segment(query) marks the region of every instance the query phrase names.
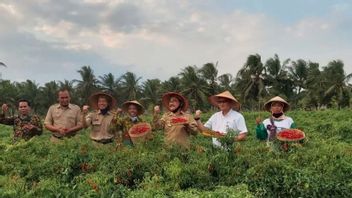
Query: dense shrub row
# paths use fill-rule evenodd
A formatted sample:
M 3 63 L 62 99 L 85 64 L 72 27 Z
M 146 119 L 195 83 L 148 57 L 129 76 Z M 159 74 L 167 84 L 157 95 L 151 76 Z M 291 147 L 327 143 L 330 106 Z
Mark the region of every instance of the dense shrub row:
M 50 144 L 48 132 L 27 142 L 21 141 L 15 145 L 11 144 L 11 127 L 0 126 L 0 197 L 127 197 L 162 197 L 166 196 L 177 197 L 217 197 L 221 196 L 232 197 L 349 197 L 352 193 L 352 124 L 351 111 L 294 112 L 290 114 L 301 128 L 306 132 L 307 138 L 303 144 L 291 144 L 287 152 L 282 151 L 277 144 L 267 146 L 266 142 L 261 142 L 255 139 L 254 130 L 254 118 L 260 115 L 265 117 L 266 113 L 244 113 L 250 133 L 247 141 L 233 144 L 226 150 L 212 148 L 210 139 L 204 137 L 200 135 L 192 138 L 193 145 L 191 151 L 185 151 L 177 147 L 169 148 L 164 147 L 162 132 L 157 131 L 153 140 L 144 145 L 140 145 L 133 148 L 126 147 L 118 148 L 113 145 L 95 145 L 89 139 L 85 130 L 77 136 L 66 140 L 59 144 Z M 205 115 L 204 120 L 210 115 Z

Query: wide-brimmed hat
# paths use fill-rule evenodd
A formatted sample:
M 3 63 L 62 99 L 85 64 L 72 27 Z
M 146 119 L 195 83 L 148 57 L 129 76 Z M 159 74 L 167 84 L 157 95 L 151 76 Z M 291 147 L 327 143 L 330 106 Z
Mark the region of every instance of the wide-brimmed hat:
M 89 102 L 91 107 L 95 109 L 98 109 L 98 98 L 101 96 L 103 96 L 107 98 L 109 105 L 110 109 L 111 109 L 115 108 L 116 104 L 116 99 L 112 96 L 109 94 L 105 92 L 99 92 L 92 94 L 89 98 Z
M 169 111 L 169 102 L 171 97 L 175 97 L 182 101 L 183 102 L 182 111 L 187 111 L 189 106 L 189 103 L 187 99 L 182 95 L 178 93 L 174 92 L 167 92 L 169 93 L 165 93 L 162 97 L 162 102 L 163 106 L 167 108 Z
M 277 96 L 275 97 L 274 97 L 268 101 L 264 104 L 264 109 L 270 112 L 270 110 L 272 102 L 278 102 L 282 103 L 284 107 L 283 106 L 283 111 L 285 112 L 289 110 L 290 106 L 289 103 L 282 98 L 278 96 Z
M 131 105 L 132 104 L 137 106 L 138 115 L 139 115 L 143 114 L 145 110 L 144 109 L 144 108 L 138 101 L 134 100 L 130 101 L 127 101 L 122 104 L 122 109 L 124 112 L 128 112 L 128 108 L 130 104 Z
M 218 99 L 221 98 L 225 98 L 230 100 L 232 105 L 232 108 L 237 111 L 241 110 L 240 109 L 240 104 L 236 98 L 228 91 L 225 91 L 219 94 L 215 95 L 209 97 L 209 102 L 213 105 L 217 107 L 218 107 Z

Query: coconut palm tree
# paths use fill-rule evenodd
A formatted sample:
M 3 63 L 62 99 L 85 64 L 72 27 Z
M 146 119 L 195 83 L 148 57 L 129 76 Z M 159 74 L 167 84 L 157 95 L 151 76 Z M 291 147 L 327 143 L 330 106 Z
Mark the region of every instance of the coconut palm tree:
M 88 97 L 96 91 L 97 91 L 97 87 L 98 81 L 95 76 L 93 71 L 90 66 L 83 66 L 78 72 L 80 75 L 82 80 L 73 80 L 73 82 L 77 83 L 76 88 L 80 96 L 80 104 L 81 104 L 85 103 L 88 99 Z
M 269 58 L 266 62 L 265 64 L 266 72 L 265 77 L 267 82 L 268 90 L 269 94 L 273 96 L 278 95 L 283 95 L 287 97 L 285 98 L 292 99 L 294 95 L 293 88 L 293 81 L 289 78 L 287 70 L 287 65 L 290 61 L 290 59 L 287 59 L 281 63 L 281 62 L 277 54 L 275 54 L 273 58 Z
M 170 77 L 169 80 L 163 82 L 162 85 L 162 92 L 181 92 L 181 81 L 179 77 L 177 77 L 173 76 L 175 77 Z
M 259 102 L 264 95 L 266 95 L 265 84 L 264 78 L 266 73 L 265 68 L 261 60 L 261 56 L 258 54 L 248 56 L 246 63 L 242 67 L 237 74 L 235 88 L 237 93 L 241 93 L 241 98 L 243 102 L 243 106 L 248 108 L 252 108 Z M 260 109 L 260 103 L 258 107 Z
M 203 67 L 199 69 L 200 74 L 203 79 L 207 82 L 209 91 L 207 92 L 211 95 L 213 95 L 217 93 L 218 91 L 218 85 L 217 81 L 218 71 L 216 67 L 217 67 L 217 64 L 214 65 L 213 63 L 206 63 Z
M 121 94 L 119 91 L 121 89 L 121 85 L 120 84 L 121 78 L 116 79 L 114 75 L 111 73 L 109 73 L 102 76 L 99 76 L 99 84 L 102 88 L 105 91 L 109 92 L 112 96 L 116 98 L 120 98 Z
M 3 80 L 1 81 L 0 82 L 0 105 L 5 103 L 9 105 L 10 106 L 15 107 L 17 106 L 16 102 L 17 104 L 18 89 L 16 88 L 16 84 L 11 82 L 10 80 Z
M 60 90 L 59 84 L 55 81 L 51 81 L 47 83 L 45 83 L 43 87 L 40 87 L 40 97 L 39 101 L 40 105 L 41 106 L 40 111 L 42 114 L 46 113 L 46 110 L 53 104 L 57 103 L 58 94 L 59 88 Z M 67 90 L 69 90 L 68 88 Z
M 209 105 L 207 103 L 207 99 L 210 94 L 209 93 L 209 88 L 205 80 L 200 76 L 198 68 L 195 66 L 189 66 L 185 68 L 184 68 L 180 74 L 179 74 L 181 82 L 182 92 L 188 99 L 190 101 L 191 107 L 192 108 L 197 108 L 195 109 L 204 108 Z
M 231 74 L 227 73 L 225 74 L 224 74 L 218 77 L 219 83 L 220 81 L 219 88 L 220 89 L 219 92 L 221 92 L 226 90 L 230 90 L 232 89 L 231 85 L 232 86 L 234 82 L 233 76 Z
M 312 108 L 313 106 L 316 110 L 317 109 L 323 104 L 327 102 L 324 102 L 324 94 L 326 85 L 325 81 L 322 76 L 322 73 L 319 68 L 319 63 L 309 62 L 308 65 L 308 70 L 306 84 L 306 90 L 307 91 L 303 92 L 304 96 L 303 101 L 304 105 L 308 108 Z
M 161 94 L 162 94 L 161 91 L 160 86 L 161 88 L 161 81 L 158 79 L 148 79 L 147 81 L 143 82 L 142 87 L 142 95 L 141 102 L 147 107 L 150 105 L 154 106 L 155 105 L 160 104 Z
M 141 77 L 137 77 L 134 73 L 130 72 L 126 72 L 125 74 L 121 76 L 121 87 L 123 95 L 125 100 L 134 100 L 139 98 L 141 92 L 141 88 L 139 84 L 139 82 L 141 79 Z
M 294 81 L 296 88 L 296 93 L 299 94 L 305 88 L 308 72 L 308 66 L 307 62 L 301 59 L 300 59 L 296 61 L 292 61 L 292 65 L 288 67 L 290 78 Z
M 347 75 L 346 75 L 343 66 L 344 68 L 344 63 L 340 60 L 335 60 L 330 62 L 329 62 L 327 66 L 323 68 L 323 73 L 324 77 L 328 80 L 329 85 L 324 94 L 326 98 L 327 97 L 333 97 L 336 99 L 338 108 L 349 106 L 350 95 L 350 91 L 348 82 L 350 81 L 352 77 L 352 73 Z

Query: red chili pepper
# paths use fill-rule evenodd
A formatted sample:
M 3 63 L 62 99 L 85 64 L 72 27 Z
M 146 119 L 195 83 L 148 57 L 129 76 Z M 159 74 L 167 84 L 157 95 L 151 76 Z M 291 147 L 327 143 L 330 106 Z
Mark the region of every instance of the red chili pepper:
M 288 139 L 300 139 L 304 137 L 303 133 L 299 132 L 301 131 L 293 130 L 285 130 L 281 132 L 277 135 L 280 137 Z
M 188 121 L 186 118 L 182 117 L 175 117 L 177 118 L 172 118 L 171 121 L 171 123 L 175 124 L 180 123 L 184 123 Z
M 134 126 L 132 129 L 131 133 L 134 134 L 142 134 L 148 131 L 149 129 L 149 127 L 144 125 L 137 125 L 139 126 Z

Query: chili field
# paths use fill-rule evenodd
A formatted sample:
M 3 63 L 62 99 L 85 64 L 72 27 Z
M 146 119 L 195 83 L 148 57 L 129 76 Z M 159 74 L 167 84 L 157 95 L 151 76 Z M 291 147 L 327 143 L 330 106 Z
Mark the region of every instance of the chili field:
M 189 151 L 176 147 L 166 147 L 163 143 L 163 136 L 162 131 L 155 131 L 153 139 L 144 144 L 137 145 L 133 147 L 116 147 L 115 143 L 107 145 L 98 145 L 90 141 L 88 137 L 88 130 L 83 130 L 76 136 L 56 144 L 49 142 L 50 134 L 46 130 L 43 135 L 32 138 L 29 142 L 21 141 L 12 145 L 12 127 L 0 125 L 0 197 L 352 197 L 352 115 L 350 110 L 327 110 L 325 111 L 294 111 L 287 114 L 294 119 L 299 129 L 305 131 L 306 139 L 300 143 L 289 143 L 288 150 L 283 150 L 278 142 L 268 144 L 255 138 L 255 118 L 260 116 L 264 119 L 268 114 L 264 112 L 244 112 L 249 134 L 247 140 L 242 142 L 233 142 L 232 136 L 227 136 L 222 140 L 227 147 L 223 149 L 213 148 L 210 139 L 199 134 L 191 138 L 192 146 Z M 202 117 L 203 123 L 211 114 L 207 114 Z

